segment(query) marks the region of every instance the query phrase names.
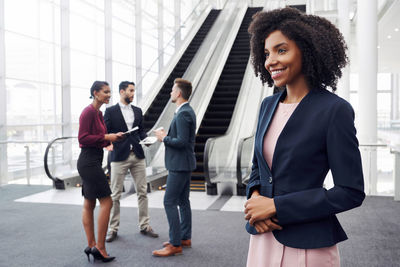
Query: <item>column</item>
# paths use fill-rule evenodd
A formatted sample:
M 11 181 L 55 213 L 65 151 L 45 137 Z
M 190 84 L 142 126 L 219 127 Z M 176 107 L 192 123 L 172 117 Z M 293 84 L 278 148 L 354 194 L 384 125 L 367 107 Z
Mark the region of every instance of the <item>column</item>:
M 135 91 L 136 103 L 140 103 L 142 98 L 142 43 L 142 15 L 141 0 L 136 0 L 135 3 L 135 36 L 136 58 L 136 81 Z
M 105 0 L 104 3 L 104 7 L 105 29 L 105 80 L 109 83 L 111 91 L 111 92 L 115 92 L 113 90 L 113 85 L 112 64 L 112 4 L 111 0 Z M 113 101 L 114 96 L 112 93 L 111 98 L 109 104 L 106 105 L 110 107 L 113 103 Z M 118 95 L 117 98 L 118 100 Z
M 181 27 L 180 29 L 181 23 L 181 1 L 179 0 L 174 0 L 174 8 L 175 14 L 174 12 L 175 21 L 175 25 L 174 29 L 175 33 L 175 52 L 180 47 L 181 39 Z
M 377 55 L 377 0 L 372 0 L 368 1 L 362 0 L 357 0 L 357 44 L 358 54 L 359 86 L 358 90 L 359 98 L 358 123 L 358 138 L 361 144 L 373 144 L 377 143 Z M 362 155 L 364 175 L 365 185 L 365 190 L 367 194 L 376 194 L 377 174 L 376 148 L 371 147 L 363 151 Z
M 5 14 L 4 7 L 4 0 L 0 0 L 0 62 L 0 141 L 4 141 L 7 140 L 7 95 L 5 83 L 5 47 L 4 14 Z M 8 173 L 7 150 L 7 144 L 0 143 L 0 185 L 7 184 L 8 180 Z
M 399 74 L 397 73 L 392 73 L 391 76 L 391 120 L 398 120 L 400 119 L 399 112 L 399 101 L 400 97 L 399 78 Z
M 71 106 L 71 75 L 70 70 L 71 66 L 70 59 L 70 41 L 69 4 L 69 0 L 61 0 L 61 24 L 60 22 L 61 30 L 61 78 L 62 100 L 62 136 L 72 136 Z M 72 142 L 65 142 L 63 145 L 63 160 L 66 162 L 71 162 L 72 158 Z
M 338 0 L 337 4 L 338 6 L 338 16 L 339 28 L 349 49 L 350 49 L 350 30 L 349 7 L 350 4 L 348 0 Z M 346 66 L 342 71 L 343 73 L 342 77 L 339 81 L 338 86 L 338 95 L 345 99 L 345 100 L 350 101 L 350 67 Z M 347 54 L 349 58 L 350 52 L 348 49 Z

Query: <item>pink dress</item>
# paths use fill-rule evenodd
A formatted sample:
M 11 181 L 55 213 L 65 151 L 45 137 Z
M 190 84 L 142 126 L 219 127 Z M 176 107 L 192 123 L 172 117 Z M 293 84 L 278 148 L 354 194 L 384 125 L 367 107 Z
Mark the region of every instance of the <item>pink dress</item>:
M 336 267 L 340 266 L 340 259 L 338 250 L 336 245 L 330 247 L 314 249 L 303 249 L 287 247 L 276 240 L 272 232 L 255 235 L 251 235 L 247 263 L 247 267 Z M 267 133 L 264 138 L 263 149 L 263 154 L 268 166 L 272 166 L 272 160 L 277 140 L 280 134 L 291 115 L 299 103 L 289 104 L 279 103 Z

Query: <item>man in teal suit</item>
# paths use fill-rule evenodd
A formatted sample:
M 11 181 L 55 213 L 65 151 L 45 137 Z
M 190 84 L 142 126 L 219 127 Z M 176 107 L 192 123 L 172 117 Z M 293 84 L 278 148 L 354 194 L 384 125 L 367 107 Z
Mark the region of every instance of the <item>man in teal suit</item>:
M 191 210 L 189 198 L 191 173 L 196 167 L 196 161 L 194 152 L 196 124 L 196 116 L 188 101 L 192 91 L 192 86 L 190 82 L 180 78 L 176 78 L 171 93 L 171 101 L 177 105 L 176 111 L 167 135 L 164 130 L 155 131 L 158 140 L 165 144 L 165 166 L 168 171 L 167 184 L 164 200 L 164 205 L 169 225 L 169 242 L 163 243 L 164 249 L 153 251 L 153 256 L 170 256 L 182 253 L 182 247 L 191 247 Z M 178 207 L 179 205 L 180 217 L 179 219 Z

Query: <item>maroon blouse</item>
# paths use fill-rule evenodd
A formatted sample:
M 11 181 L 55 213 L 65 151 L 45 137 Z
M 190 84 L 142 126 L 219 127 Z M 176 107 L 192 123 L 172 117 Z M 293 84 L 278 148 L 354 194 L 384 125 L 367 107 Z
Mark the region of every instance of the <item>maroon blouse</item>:
M 102 112 L 95 109 L 92 104 L 88 105 L 82 112 L 80 116 L 79 123 L 79 129 L 78 138 L 79 144 L 81 148 L 86 147 L 93 147 L 102 148 L 109 145 L 111 142 L 104 140 L 104 137 L 107 133 L 107 129 L 105 125 L 103 117 Z

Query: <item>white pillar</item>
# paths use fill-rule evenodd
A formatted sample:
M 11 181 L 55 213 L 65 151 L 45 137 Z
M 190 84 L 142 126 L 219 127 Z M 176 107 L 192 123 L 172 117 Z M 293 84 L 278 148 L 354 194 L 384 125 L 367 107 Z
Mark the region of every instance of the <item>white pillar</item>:
M 339 28 L 349 49 L 350 49 L 350 30 L 349 7 L 350 4 L 348 0 L 338 0 L 338 16 Z M 342 71 L 343 73 L 342 77 L 339 81 L 338 88 L 338 95 L 345 99 L 345 100 L 350 101 L 350 67 L 346 66 Z M 350 52 L 348 49 L 347 54 L 350 58 Z
M 135 3 L 135 32 L 136 62 L 136 81 L 135 92 L 136 90 L 135 96 L 137 103 L 140 103 L 142 98 L 142 87 L 143 89 L 142 82 L 142 34 L 142 16 L 141 18 L 142 11 L 141 4 L 141 0 L 136 0 Z
M 400 119 L 399 112 L 400 89 L 399 84 L 399 74 L 397 73 L 392 73 L 391 76 L 391 120 L 398 120 Z
M 158 0 L 157 2 L 158 8 L 158 21 L 157 25 L 158 31 L 158 72 L 161 73 L 161 71 L 164 65 L 163 48 L 164 44 L 163 32 L 164 34 L 163 27 L 164 23 L 163 22 L 163 2 L 162 0 Z
M 104 3 L 105 35 L 105 80 L 109 83 L 111 91 L 112 92 L 114 92 L 113 87 L 112 63 L 112 4 L 111 0 L 105 0 Z M 109 104 L 106 105 L 110 107 L 113 103 L 113 99 L 114 97 L 112 93 L 111 98 Z M 117 98 L 118 100 L 118 96 L 116 96 Z
M 0 141 L 5 141 L 7 138 L 7 93 L 5 83 L 5 42 L 4 19 L 4 13 L 5 15 L 4 6 L 4 0 L 0 0 Z M 7 143 L 1 144 L 0 142 L 0 185 L 7 184 L 8 182 L 8 173 L 7 150 Z
M 61 24 L 60 22 L 61 30 L 61 78 L 62 100 L 62 136 L 72 136 L 72 130 L 71 107 L 71 79 L 70 66 L 71 68 L 70 59 L 70 41 L 69 4 L 69 0 L 61 0 Z M 72 142 L 65 142 L 63 145 L 63 151 L 62 155 L 65 162 L 71 162 L 72 158 Z
M 358 58 L 359 80 L 359 89 L 358 87 L 359 100 L 358 121 L 359 119 L 358 138 L 361 144 L 373 144 L 377 143 L 377 58 L 377 0 L 372 0 L 368 1 L 362 0 L 357 0 L 357 40 Z M 369 156 L 366 152 L 362 153 L 366 194 L 377 194 L 377 173 L 376 148 L 370 148 Z
M 180 47 L 181 39 L 181 27 L 180 29 L 181 23 L 181 1 L 179 0 L 174 0 L 174 8 L 175 14 L 174 12 L 175 21 L 175 25 L 174 29 L 175 33 L 175 52 Z

